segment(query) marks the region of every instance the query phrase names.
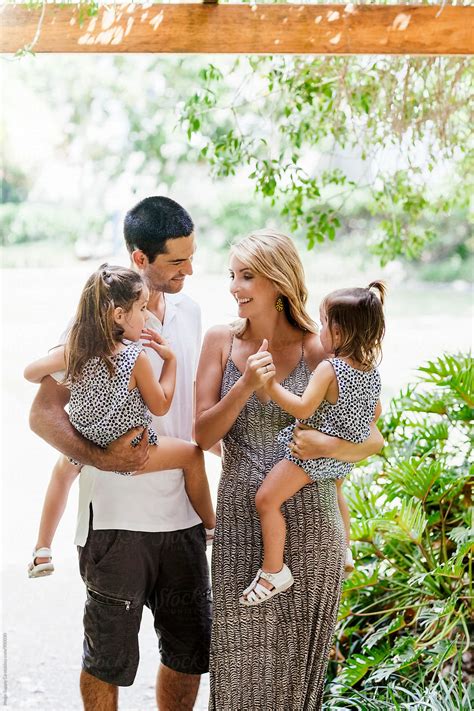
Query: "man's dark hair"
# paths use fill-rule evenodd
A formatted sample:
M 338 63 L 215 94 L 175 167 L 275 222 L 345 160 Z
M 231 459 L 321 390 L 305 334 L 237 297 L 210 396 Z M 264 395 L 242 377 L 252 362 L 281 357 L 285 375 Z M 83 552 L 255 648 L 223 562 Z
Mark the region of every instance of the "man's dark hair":
M 124 224 L 124 235 L 127 247 L 130 254 L 137 249 L 141 250 L 152 263 L 157 256 L 166 252 L 166 240 L 188 236 L 194 231 L 194 223 L 186 210 L 170 198 L 159 196 L 153 196 L 144 199 L 126 213 Z

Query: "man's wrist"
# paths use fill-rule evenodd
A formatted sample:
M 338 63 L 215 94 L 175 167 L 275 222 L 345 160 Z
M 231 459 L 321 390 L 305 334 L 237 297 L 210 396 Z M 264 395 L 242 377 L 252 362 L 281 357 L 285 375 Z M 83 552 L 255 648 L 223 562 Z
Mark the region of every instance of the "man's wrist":
M 106 449 L 92 444 L 88 446 L 87 458 L 90 465 L 98 469 L 106 471 L 110 468 L 109 455 Z

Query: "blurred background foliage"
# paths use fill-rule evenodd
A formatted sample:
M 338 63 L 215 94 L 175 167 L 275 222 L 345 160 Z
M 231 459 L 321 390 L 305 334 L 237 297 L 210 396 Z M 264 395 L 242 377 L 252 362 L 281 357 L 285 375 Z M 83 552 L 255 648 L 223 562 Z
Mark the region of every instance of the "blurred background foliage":
M 66 245 L 76 244 L 77 257 L 112 251 L 121 243 L 119 228 L 123 209 L 152 191 L 179 195 L 195 217 L 211 264 L 217 263 L 229 240 L 255 226 L 271 224 L 294 235 L 311 249 L 321 250 L 323 242 L 337 240 L 339 254 L 348 258 L 373 255 L 382 265 L 395 261 L 405 275 L 431 281 L 469 280 L 472 272 L 472 135 L 469 111 L 470 61 L 462 58 L 279 57 L 239 58 L 116 56 L 49 57 L 44 55 L 10 63 L 3 79 L 2 152 L 0 227 L 4 265 L 32 264 L 28 243 L 36 242 L 35 261 L 49 258 L 40 246 L 54 243 L 64 259 Z

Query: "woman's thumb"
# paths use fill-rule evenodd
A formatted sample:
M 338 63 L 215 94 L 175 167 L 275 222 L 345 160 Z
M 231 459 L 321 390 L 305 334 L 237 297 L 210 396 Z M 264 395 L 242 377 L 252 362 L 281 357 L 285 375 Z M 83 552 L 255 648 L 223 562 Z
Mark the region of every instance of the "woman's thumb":
M 266 351 L 268 348 L 268 341 L 267 339 L 263 339 L 262 343 L 259 349 L 258 348 L 258 352 Z

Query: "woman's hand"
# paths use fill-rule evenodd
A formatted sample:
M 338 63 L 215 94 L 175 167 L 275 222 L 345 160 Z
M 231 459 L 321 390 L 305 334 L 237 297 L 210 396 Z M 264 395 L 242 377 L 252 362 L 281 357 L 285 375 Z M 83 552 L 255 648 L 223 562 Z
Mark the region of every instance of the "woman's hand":
M 288 445 L 289 450 L 294 456 L 302 460 L 313 459 L 325 456 L 319 452 L 318 446 L 327 436 L 314 429 L 302 423 L 297 420 L 293 435 L 292 441 Z
M 164 338 L 156 331 L 146 327 L 142 332 L 143 343 L 144 347 L 152 349 L 165 361 L 171 360 L 176 357 Z
M 371 424 L 371 433 L 368 439 L 361 443 L 355 443 L 324 434 L 297 421 L 297 425 L 294 430 L 293 439 L 289 444 L 289 448 L 292 454 L 302 460 L 322 458 L 334 458 L 346 462 L 355 463 L 361 461 L 378 452 L 382 449 L 384 442 L 382 437 L 375 424 Z
M 264 339 L 258 351 L 254 354 L 248 357 L 245 369 L 242 377 L 245 384 L 252 392 L 259 389 L 264 388 L 267 383 L 275 376 L 275 368 L 271 355 L 268 351 L 268 340 Z

